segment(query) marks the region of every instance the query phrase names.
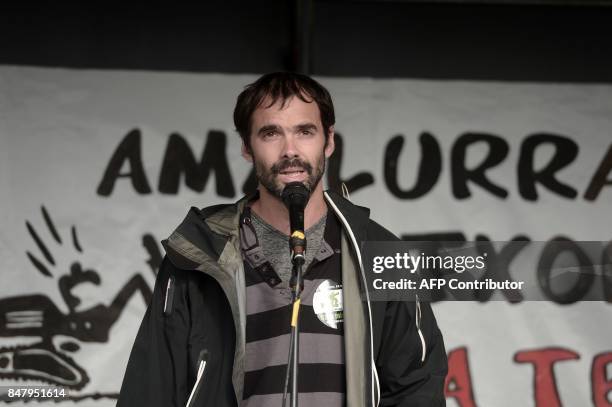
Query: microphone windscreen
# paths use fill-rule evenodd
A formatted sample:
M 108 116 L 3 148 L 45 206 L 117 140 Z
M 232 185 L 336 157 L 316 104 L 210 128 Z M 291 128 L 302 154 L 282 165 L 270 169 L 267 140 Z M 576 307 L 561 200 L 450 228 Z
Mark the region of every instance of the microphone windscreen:
M 288 208 L 292 205 L 297 205 L 302 207 L 305 207 L 310 195 L 310 191 L 305 187 L 303 183 L 299 182 L 292 182 L 287 184 L 283 190 L 281 197 L 284 203 Z

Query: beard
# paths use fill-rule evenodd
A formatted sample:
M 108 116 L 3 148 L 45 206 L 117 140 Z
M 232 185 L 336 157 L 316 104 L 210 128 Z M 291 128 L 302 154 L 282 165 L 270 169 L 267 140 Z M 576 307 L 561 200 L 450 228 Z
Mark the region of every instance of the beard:
M 314 168 L 309 162 L 296 158 L 291 159 L 287 158 L 281 160 L 277 162 L 268 169 L 265 164 L 257 160 L 254 160 L 254 167 L 258 181 L 269 193 L 278 198 L 281 199 L 282 194 L 285 184 L 278 180 L 281 171 L 291 167 L 299 167 L 307 173 L 307 178 L 302 182 L 307 189 L 311 192 L 315 189 L 317 185 L 321 180 L 325 170 L 325 156 L 321 153 Z

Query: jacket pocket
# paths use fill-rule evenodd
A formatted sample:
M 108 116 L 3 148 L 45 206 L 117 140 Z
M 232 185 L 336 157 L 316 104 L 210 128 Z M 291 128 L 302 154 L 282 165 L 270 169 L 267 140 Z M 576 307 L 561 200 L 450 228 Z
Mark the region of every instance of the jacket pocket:
M 171 315 L 173 308 L 173 299 L 174 295 L 175 285 L 174 277 L 170 276 L 167 282 L 165 294 L 164 305 L 163 311 L 164 315 Z
M 200 353 L 197 364 L 198 368 L 195 383 L 193 387 L 186 405 L 186 407 L 191 407 L 195 405 L 195 401 L 202 385 L 203 381 L 203 377 L 207 361 L 208 351 L 203 349 Z

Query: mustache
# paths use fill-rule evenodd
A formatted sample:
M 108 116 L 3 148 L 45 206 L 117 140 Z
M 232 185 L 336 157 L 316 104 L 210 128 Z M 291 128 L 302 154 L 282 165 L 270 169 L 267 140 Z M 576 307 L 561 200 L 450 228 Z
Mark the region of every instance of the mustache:
M 289 158 L 278 161 L 271 168 L 271 173 L 278 175 L 282 171 L 288 168 L 295 167 L 300 167 L 310 175 L 312 174 L 313 168 L 311 164 L 298 158 L 288 159 Z

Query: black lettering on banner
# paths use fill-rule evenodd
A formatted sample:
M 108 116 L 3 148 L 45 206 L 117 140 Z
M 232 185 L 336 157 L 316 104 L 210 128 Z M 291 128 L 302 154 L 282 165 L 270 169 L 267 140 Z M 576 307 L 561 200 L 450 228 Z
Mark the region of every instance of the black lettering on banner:
M 420 134 L 419 140 L 421 147 L 421 159 L 416 183 L 411 189 L 405 190 L 401 189 L 398 182 L 398 162 L 404 143 L 404 135 L 398 135 L 394 136 L 387 145 L 385 150 L 384 167 L 384 177 L 385 183 L 390 192 L 396 197 L 400 199 L 416 199 L 421 197 L 427 193 L 434 187 L 438 180 L 442 169 L 442 159 L 440 147 L 434 136 L 426 132 Z
M 453 195 L 458 199 L 465 199 L 470 197 L 471 193 L 467 185 L 468 180 L 480 186 L 494 195 L 505 199 L 508 195 L 508 191 L 500 186 L 494 184 L 487 178 L 485 174 L 487 170 L 500 164 L 507 156 L 509 149 L 507 142 L 502 138 L 498 136 L 490 134 L 469 132 L 462 135 L 457 139 L 452 148 L 451 153 L 451 165 L 452 187 Z M 488 145 L 489 151 L 485 159 L 475 169 L 466 169 L 466 154 L 469 146 L 482 141 Z
M 508 245 L 504 246 L 497 252 L 487 237 L 483 235 L 477 235 L 475 240 L 480 243 L 477 246 L 480 255 L 486 255 L 486 270 L 483 275 L 478 281 L 484 282 L 488 279 L 498 282 L 502 282 L 506 280 L 513 282 L 514 281 L 510 276 L 509 271 L 509 267 L 514 258 L 518 255 L 521 250 L 527 246 L 530 240 L 528 237 L 520 235 L 513 238 Z M 522 302 L 524 298 L 520 290 L 515 290 L 509 289 L 500 291 L 510 303 L 515 303 Z M 479 301 L 484 302 L 489 301 L 492 295 L 495 290 L 481 289 L 483 290 L 474 290 L 474 298 Z M 523 242 L 522 244 L 516 242 Z
M 258 185 L 258 180 L 256 174 L 256 172 L 254 166 L 251 169 L 247 178 L 243 184 L 242 191 L 245 195 L 249 195 L 253 194 L 256 190 Z
M 589 292 L 594 280 L 594 272 L 591 261 L 581 248 L 573 241 L 564 237 L 554 237 L 543 249 L 537 269 L 537 276 L 540 287 L 548 299 L 560 304 L 570 304 L 580 300 Z M 560 293 L 554 292 L 551 286 L 552 278 L 552 269 L 556 259 L 562 252 L 569 252 L 573 254 L 578 262 L 578 276 L 573 286 Z
M 336 132 L 334 136 L 335 146 L 334 153 L 329 158 L 328 162 L 327 179 L 329 188 L 341 192 L 341 183 L 345 183 L 348 190 L 351 193 L 363 188 L 374 183 L 374 179 L 371 173 L 367 172 L 360 172 L 347 179 L 341 179 L 340 172 L 343 156 L 343 140 L 342 135 Z
M 587 200 L 592 201 L 596 199 L 604 186 L 608 185 L 612 185 L 612 179 L 606 179 L 612 170 L 612 144 L 608 150 L 606 155 L 602 161 L 585 192 L 584 197 Z
M 154 275 L 157 275 L 158 269 L 162 262 L 163 257 L 158 247 L 155 239 L 152 234 L 147 233 L 142 236 L 142 245 L 145 249 L 149 255 L 149 259 L 145 262 L 149 265 L 150 269 Z
M 158 188 L 160 193 L 169 194 L 178 194 L 181 174 L 185 173 L 185 184 L 191 189 L 197 192 L 202 192 L 206 186 L 211 170 L 214 170 L 217 195 L 230 198 L 235 196 L 235 191 L 226 154 L 227 135 L 221 131 L 210 130 L 208 134 L 206 143 L 199 163 L 197 162 L 193 152 L 184 137 L 176 133 L 170 134 L 160 174 Z
M 536 187 L 536 183 L 540 183 L 550 190 L 562 196 L 574 199 L 577 195 L 577 191 L 572 187 L 566 184 L 559 182 L 555 177 L 555 173 L 570 164 L 576 157 L 578 153 L 578 145 L 572 140 L 566 137 L 558 135 L 545 133 L 538 133 L 529 136 L 522 142 L 518 168 L 519 190 L 522 197 L 527 200 L 536 201 L 538 197 Z M 541 145 L 547 143 L 551 144 L 556 148 L 553 157 L 543 169 L 536 171 L 534 167 L 534 158 L 536 149 Z
M 101 196 L 109 196 L 113 191 L 116 180 L 123 177 L 131 179 L 134 189 L 140 194 L 149 194 L 151 191 L 142 162 L 141 151 L 141 134 L 139 129 L 133 129 L 125 136 L 113 154 L 107 166 L 102 179 L 97 189 L 97 194 Z M 130 172 L 124 173 L 120 173 L 122 167 L 125 161 L 129 162 L 130 168 Z

